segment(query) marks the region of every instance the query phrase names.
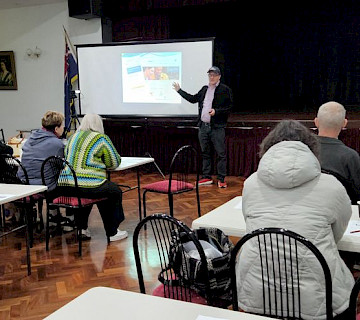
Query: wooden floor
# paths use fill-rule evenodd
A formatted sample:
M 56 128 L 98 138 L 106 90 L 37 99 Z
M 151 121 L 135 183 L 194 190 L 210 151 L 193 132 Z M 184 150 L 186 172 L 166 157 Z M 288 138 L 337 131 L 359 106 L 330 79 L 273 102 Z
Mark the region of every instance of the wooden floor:
M 97 286 L 106 286 L 139 292 L 137 277 L 132 248 L 132 237 L 133 231 L 139 219 L 137 194 L 136 190 L 123 194 L 123 203 L 126 219 L 119 227 L 129 232 L 129 237 L 125 240 L 112 243 L 108 246 L 106 240 L 104 229 L 96 207 L 91 214 L 89 227 L 92 234 L 92 239 L 83 243 L 83 255 L 80 259 L 77 254 L 78 247 L 74 239 L 73 233 L 64 234 L 50 239 L 50 251 L 46 252 L 45 248 L 44 233 L 36 234 L 34 246 L 31 250 L 32 272 L 31 276 L 27 276 L 27 272 L 25 256 L 25 242 L 22 234 L 9 236 L 0 243 L 0 319 L 42 319 L 90 288 Z M 220 189 L 215 185 L 200 187 L 201 210 L 204 214 L 226 202 L 235 196 L 241 195 L 244 178 L 239 177 L 227 177 L 228 189 Z M 196 203 L 194 192 L 175 197 L 174 216 L 191 226 L 191 221 L 197 217 Z M 160 212 L 168 213 L 168 204 L 166 195 L 148 194 L 147 203 L 148 214 Z M 136 177 L 133 172 L 127 171 L 113 174 L 111 179 L 119 183 L 132 185 L 136 185 Z M 141 184 L 148 183 L 161 179 L 160 173 L 142 171 Z

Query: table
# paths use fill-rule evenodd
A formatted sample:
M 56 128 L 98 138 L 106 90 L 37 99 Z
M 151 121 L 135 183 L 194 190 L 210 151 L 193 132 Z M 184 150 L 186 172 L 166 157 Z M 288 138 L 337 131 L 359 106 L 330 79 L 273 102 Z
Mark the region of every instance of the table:
M 12 184 L 6 184 L 0 183 L 0 205 L 17 200 L 45 191 L 47 187 L 43 185 L 34 185 Z M 28 229 L 27 230 L 27 255 L 28 275 L 31 275 L 31 270 L 30 251 L 28 235 Z M 10 231 L 3 234 L 0 237 L 25 227 L 28 228 L 27 224 L 19 227 L 15 228 Z
M 203 305 L 144 294 L 105 287 L 95 287 L 90 289 L 45 318 L 48 320 L 61 320 L 65 319 L 84 320 L 107 319 L 112 320 L 116 319 L 149 320 L 211 320 L 256 320 L 269 319 L 271 318 L 256 315 Z
M 241 204 L 242 200 L 242 196 L 237 196 L 217 208 L 198 218 L 192 222 L 192 228 L 195 229 L 202 227 L 215 227 L 220 229 L 229 236 L 240 237 L 244 236 L 246 233 L 246 224 L 242 212 Z M 352 205 L 352 216 L 347 229 L 342 238 L 337 245 L 339 250 L 353 252 L 360 252 L 360 232 L 356 233 L 350 233 L 355 229 L 360 229 L 359 207 L 356 205 Z
M 108 175 L 108 180 L 110 180 L 110 176 L 111 172 L 121 171 L 133 168 L 136 168 L 137 174 L 137 186 L 132 187 L 125 185 L 119 185 L 120 187 L 124 187 L 127 189 L 122 192 L 127 192 L 131 190 L 138 189 L 138 197 L 139 215 L 139 219 L 141 222 L 142 216 L 141 203 L 140 182 L 140 174 L 139 170 L 140 166 L 150 163 L 154 163 L 154 158 L 148 157 L 121 157 L 121 164 L 116 169 L 110 170 L 107 171 Z

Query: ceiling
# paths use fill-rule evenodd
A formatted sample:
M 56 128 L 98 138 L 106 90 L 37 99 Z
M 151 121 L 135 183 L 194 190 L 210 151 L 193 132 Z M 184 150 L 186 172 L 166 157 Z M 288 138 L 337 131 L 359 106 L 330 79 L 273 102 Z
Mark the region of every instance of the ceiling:
M 55 3 L 62 2 L 66 1 L 64 0 L 0 0 L 0 10 L 3 9 L 7 9 L 23 7 L 39 5 Z

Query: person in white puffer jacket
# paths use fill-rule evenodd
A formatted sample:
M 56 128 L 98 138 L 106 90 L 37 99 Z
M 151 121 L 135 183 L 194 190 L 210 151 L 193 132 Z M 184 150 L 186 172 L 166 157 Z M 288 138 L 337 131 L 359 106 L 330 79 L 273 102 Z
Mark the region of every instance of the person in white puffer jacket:
M 286 228 L 299 234 L 311 241 L 320 251 L 326 260 L 332 274 L 333 304 L 334 315 L 336 320 L 345 319 L 349 302 L 350 293 L 354 284 L 353 276 L 339 255 L 337 243 L 342 237 L 346 229 L 352 213 L 350 200 L 343 185 L 333 176 L 321 173 L 321 168 L 318 160 L 319 144 L 317 136 L 299 122 L 295 120 L 283 120 L 273 129 L 260 145 L 260 159 L 258 170 L 245 180 L 242 196 L 242 209 L 246 224 L 247 232 L 266 227 Z M 257 288 L 261 270 L 256 248 L 244 246 L 241 256 L 243 262 L 237 266 L 237 286 L 239 307 L 248 312 L 263 313 L 262 290 Z M 326 319 L 325 308 L 325 292 L 324 283 L 317 280 L 323 278 L 322 269 L 309 259 L 305 261 L 307 268 L 300 268 L 302 273 L 308 273 L 301 284 L 305 288 L 309 288 L 310 295 L 302 295 L 302 310 L 304 319 Z

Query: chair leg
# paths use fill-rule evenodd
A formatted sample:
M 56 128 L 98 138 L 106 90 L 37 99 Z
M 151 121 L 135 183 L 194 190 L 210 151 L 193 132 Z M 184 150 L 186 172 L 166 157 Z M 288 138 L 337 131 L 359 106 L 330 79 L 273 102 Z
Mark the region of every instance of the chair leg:
M 143 217 L 145 220 L 146 214 L 146 196 L 147 190 L 144 190 L 143 195 Z M 144 226 L 144 230 L 148 229 L 147 228 L 146 223 Z M 141 222 L 141 218 L 140 216 L 140 220 Z
M 170 216 L 173 217 L 173 196 L 172 194 L 168 194 L 168 200 L 169 204 Z
M 78 236 L 78 239 L 79 253 L 80 258 L 82 255 L 82 237 L 81 233 L 82 229 L 81 229 L 77 227 L 76 226 L 77 231 L 76 232 Z
M 24 216 L 25 222 L 25 230 L 26 248 L 26 255 L 27 263 L 28 275 L 31 275 L 31 267 L 30 248 L 30 242 L 29 231 L 30 229 L 29 220 L 31 220 L 30 211 L 29 213 L 30 209 L 26 207 L 25 209 L 26 211 Z
M 201 217 L 201 213 L 200 202 L 199 190 L 197 188 L 196 191 L 197 203 L 198 213 L 198 217 Z
M 46 217 L 46 228 L 45 233 L 46 247 L 46 251 L 49 251 L 49 240 L 50 236 L 49 225 L 49 218 L 50 214 L 48 205 L 47 204 Z
M 2 213 L 2 227 L 5 228 L 5 208 L 4 204 L 1 205 Z
M 43 212 L 43 199 L 41 199 L 37 201 L 37 207 L 39 222 L 37 231 L 40 232 L 44 229 Z

